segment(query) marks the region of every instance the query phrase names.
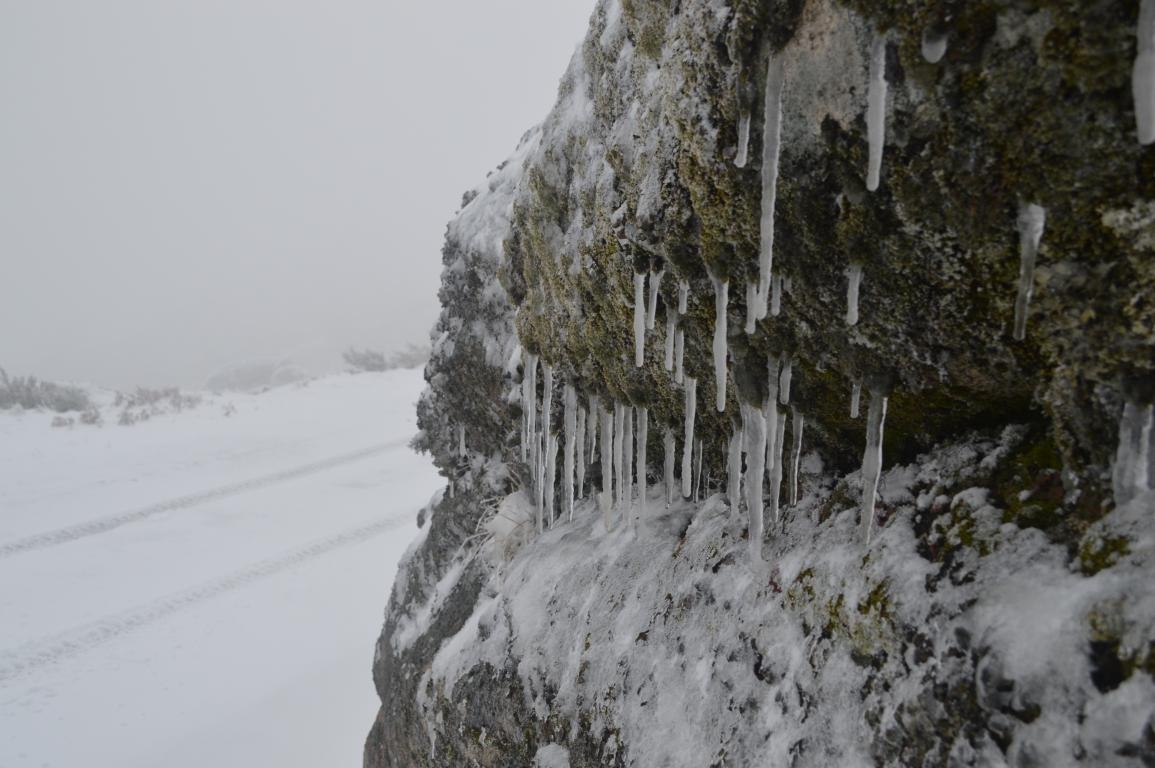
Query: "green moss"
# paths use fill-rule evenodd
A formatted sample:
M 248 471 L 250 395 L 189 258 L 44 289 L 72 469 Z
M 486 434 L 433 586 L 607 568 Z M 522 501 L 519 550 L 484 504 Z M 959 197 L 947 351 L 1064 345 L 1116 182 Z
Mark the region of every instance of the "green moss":
M 1127 538 L 1119 536 L 1094 536 L 1086 538 L 1079 548 L 1078 556 L 1081 572 L 1087 576 L 1092 576 L 1116 564 L 1123 558 L 1130 554 L 1130 543 Z

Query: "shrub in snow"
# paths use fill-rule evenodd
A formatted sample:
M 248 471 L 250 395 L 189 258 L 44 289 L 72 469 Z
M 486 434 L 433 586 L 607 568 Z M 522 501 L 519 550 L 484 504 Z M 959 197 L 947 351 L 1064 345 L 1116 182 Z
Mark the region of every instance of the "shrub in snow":
M 62 385 L 38 379 L 32 376 L 11 378 L 4 369 L 0 367 L 0 410 L 15 408 L 34 409 L 45 408 L 57 412 L 82 411 L 91 407 L 88 395 L 84 390 L 76 386 Z

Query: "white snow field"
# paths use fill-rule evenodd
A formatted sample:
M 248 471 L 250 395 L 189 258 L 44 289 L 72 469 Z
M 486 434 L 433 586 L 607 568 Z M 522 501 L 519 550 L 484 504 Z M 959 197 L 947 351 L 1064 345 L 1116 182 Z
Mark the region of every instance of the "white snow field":
M 104 427 L 51 428 L 52 414 L 0 412 L 0 768 L 103 767 L 360 766 L 363 740 L 378 706 L 371 678 L 373 648 L 399 558 L 416 535 L 415 513 L 442 483 L 429 460 L 411 452 L 406 444 L 415 431 L 414 404 L 424 384 L 419 370 L 378 374 L 340 375 L 253 395 L 211 395 L 195 409 L 157 416 L 132 426 L 118 426 L 113 406 L 103 408 Z

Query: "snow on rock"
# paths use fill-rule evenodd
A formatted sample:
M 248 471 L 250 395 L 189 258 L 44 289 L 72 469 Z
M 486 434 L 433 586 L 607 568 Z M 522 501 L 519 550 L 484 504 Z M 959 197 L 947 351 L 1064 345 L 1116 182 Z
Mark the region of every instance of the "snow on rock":
M 570 753 L 563 745 L 557 744 L 549 744 L 539 748 L 534 757 L 532 768 L 570 768 Z

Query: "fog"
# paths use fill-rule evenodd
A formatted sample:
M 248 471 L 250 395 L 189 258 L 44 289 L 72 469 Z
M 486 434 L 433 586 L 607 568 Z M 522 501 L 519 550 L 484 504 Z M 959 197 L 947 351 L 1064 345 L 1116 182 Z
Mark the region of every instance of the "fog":
M 512 151 L 523 131 L 546 116 L 565 66 L 583 34 L 594 0 L 450 0 L 440 3 L 346 0 L 0 0 L 0 365 L 11 373 L 116 386 L 201 385 L 215 370 L 234 362 L 290 358 L 317 372 L 338 364 L 340 350 L 352 344 L 386 350 L 426 340 L 438 309 L 436 295 L 443 230 L 465 192 Z

